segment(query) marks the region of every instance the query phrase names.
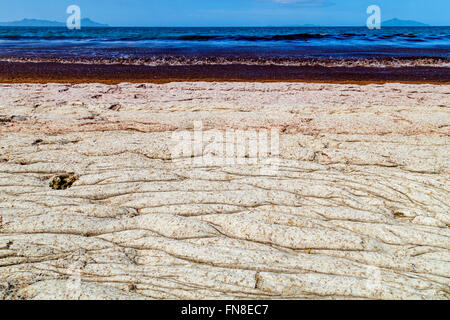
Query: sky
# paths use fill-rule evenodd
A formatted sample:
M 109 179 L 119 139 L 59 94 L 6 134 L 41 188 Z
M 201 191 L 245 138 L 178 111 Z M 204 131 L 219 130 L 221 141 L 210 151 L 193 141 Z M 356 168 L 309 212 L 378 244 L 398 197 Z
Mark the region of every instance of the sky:
M 82 18 L 89 18 L 97 22 L 104 23 L 114 26 L 295 26 L 307 24 L 326 26 L 361 26 L 365 24 L 368 17 L 366 10 L 369 5 L 378 5 L 381 9 L 383 21 L 395 18 L 418 21 L 432 25 L 450 25 L 450 0 L 94 0 L 38 0 L 0 0 L 0 21 L 11 21 L 29 18 L 50 20 L 64 22 L 67 18 L 66 9 L 69 5 L 76 4 L 81 8 Z

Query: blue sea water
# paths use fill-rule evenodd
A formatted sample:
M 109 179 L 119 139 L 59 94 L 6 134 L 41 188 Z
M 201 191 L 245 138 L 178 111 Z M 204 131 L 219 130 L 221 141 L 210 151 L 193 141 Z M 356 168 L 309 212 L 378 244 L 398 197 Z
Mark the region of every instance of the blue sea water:
M 31 27 L 0 27 L 0 59 L 48 60 L 48 59 L 73 61 L 147 63 L 161 64 L 250 62 L 261 63 L 295 63 L 301 61 L 338 61 L 348 59 L 378 59 L 379 61 L 393 59 L 416 61 L 430 59 L 436 63 L 450 63 L 450 27 L 388 27 L 373 31 L 363 27 L 307 27 L 227 28 L 84 28 L 80 30 L 69 30 L 65 28 Z

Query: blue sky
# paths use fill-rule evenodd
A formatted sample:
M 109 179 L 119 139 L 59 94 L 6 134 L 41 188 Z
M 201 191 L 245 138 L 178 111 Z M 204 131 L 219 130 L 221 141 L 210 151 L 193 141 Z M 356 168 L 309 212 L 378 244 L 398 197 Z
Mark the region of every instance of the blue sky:
M 10 21 L 31 18 L 65 21 L 67 16 L 65 12 L 68 5 L 75 4 L 81 6 L 83 18 L 88 17 L 96 21 L 115 26 L 287 26 L 308 24 L 325 25 L 329 26 L 334 25 L 364 25 L 367 18 L 366 9 L 369 5 L 375 4 L 380 6 L 382 10 L 382 20 L 387 20 L 393 18 L 407 19 L 419 21 L 433 25 L 450 25 L 450 0 L 294 0 L 118 0 L 38 0 L 0 0 L 0 21 Z

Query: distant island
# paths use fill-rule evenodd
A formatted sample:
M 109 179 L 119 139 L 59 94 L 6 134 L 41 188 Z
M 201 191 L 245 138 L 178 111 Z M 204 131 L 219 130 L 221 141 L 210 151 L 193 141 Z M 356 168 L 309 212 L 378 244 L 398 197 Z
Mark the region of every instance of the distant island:
M 0 22 L 0 27 L 65 27 L 67 23 L 63 22 L 35 19 L 23 19 L 19 21 L 5 22 Z M 382 27 L 426 27 L 430 25 L 428 25 L 417 21 L 409 20 L 403 20 L 396 18 L 382 22 Z M 88 18 L 83 18 L 81 21 L 81 27 L 109 27 L 109 25 L 96 22 Z M 320 27 L 320 25 L 308 24 L 301 25 L 293 25 L 290 27 Z
M 424 27 L 429 26 L 429 25 L 419 22 L 411 20 L 403 20 L 395 18 L 393 19 L 382 22 L 382 27 Z
M 0 27 L 65 27 L 67 23 L 63 22 L 51 21 L 47 20 L 31 19 L 24 19 L 19 21 L 5 22 L 0 22 Z M 88 18 L 81 19 L 81 27 L 108 27 L 108 25 L 95 22 Z

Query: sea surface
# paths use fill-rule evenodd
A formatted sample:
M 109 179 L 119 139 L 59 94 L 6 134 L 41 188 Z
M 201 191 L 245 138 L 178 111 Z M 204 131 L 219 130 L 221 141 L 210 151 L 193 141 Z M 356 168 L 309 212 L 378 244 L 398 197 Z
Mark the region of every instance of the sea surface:
M 373 31 L 363 27 L 293 27 L 235 28 L 83 28 L 79 30 L 69 30 L 65 28 L 31 27 L 0 27 L 0 61 L 7 61 L 66 62 L 143 65 L 186 65 L 209 64 L 303 65 L 348 66 L 450 66 L 450 27 L 388 27 Z

